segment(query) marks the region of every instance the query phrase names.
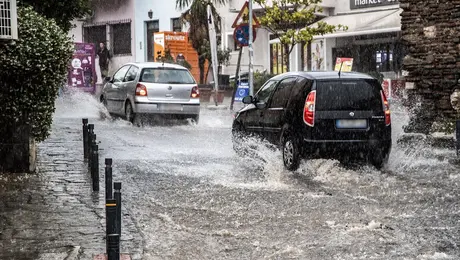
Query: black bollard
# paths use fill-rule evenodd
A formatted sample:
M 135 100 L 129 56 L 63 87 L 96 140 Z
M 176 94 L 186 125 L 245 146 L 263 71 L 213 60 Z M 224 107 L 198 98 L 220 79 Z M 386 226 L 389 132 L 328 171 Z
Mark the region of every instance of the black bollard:
M 88 157 L 88 120 L 87 118 L 83 118 L 82 121 L 83 127 L 82 125 L 83 135 L 83 143 L 84 159 L 87 159 Z
M 122 205 L 121 198 L 121 182 L 115 182 L 114 185 L 114 191 L 115 189 L 114 196 L 115 201 L 116 199 L 117 209 L 117 215 L 116 222 L 117 232 L 115 232 L 121 236 L 121 222 L 122 224 L 121 209 Z
M 106 195 L 106 200 L 112 198 L 113 191 L 112 180 L 112 159 L 110 158 L 106 158 L 105 161 L 105 177 Z
M 97 144 L 93 144 L 93 157 L 91 161 L 92 162 L 91 173 L 93 185 L 93 191 L 99 191 L 99 161 L 98 146 Z
M 460 144 L 460 120 L 456 120 L 456 149 L 457 157 L 459 156 Z
M 108 239 L 108 236 L 111 234 L 116 234 L 116 206 L 117 208 L 116 200 L 114 199 L 108 199 L 110 200 L 106 200 L 106 238 Z M 107 242 L 107 252 L 108 250 L 108 241 Z
M 88 124 L 88 167 L 92 166 L 91 165 L 92 146 L 94 131 L 94 124 Z
M 97 135 L 93 133 L 94 134 L 91 134 L 90 150 L 90 154 L 88 162 L 88 166 L 89 168 L 93 167 L 93 162 L 92 164 L 93 157 L 91 156 L 94 152 L 93 150 L 95 145 L 97 144 L 96 141 L 96 139 Z M 92 178 L 95 176 L 91 175 Z
M 109 234 L 107 238 L 107 254 L 108 260 L 119 260 L 120 258 L 120 235 L 118 234 Z

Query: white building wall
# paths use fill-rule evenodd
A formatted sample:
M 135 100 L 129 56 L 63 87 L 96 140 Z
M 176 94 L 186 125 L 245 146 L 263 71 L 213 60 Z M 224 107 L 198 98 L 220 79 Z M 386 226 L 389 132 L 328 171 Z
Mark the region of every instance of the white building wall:
M 73 41 L 74 42 L 83 42 L 83 31 L 82 24 L 83 26 L 83 21 L 82 21 L 77 20 L 72 22 L 73 27 L 70 31 L 68 35 Z
M 172 23 L 171 19 L 180 17 L 182 12 L 186 10 L 177 10 L 175 1 L 167 0 L 135 0 L 134 14 L 135 18 L 134 25 L 135 23 L 135 43 L 136 55 L 135 60 L 138 62 L 143 62 L 147 60 L 147 46 L 144 45 L 147 43 L 146 22 L 148 21 L 159 20 L 159 27 L 160 31 L 172 31 Z M 153 11 L 152 19 L 148 18 L 148 13 L 149 9 Z

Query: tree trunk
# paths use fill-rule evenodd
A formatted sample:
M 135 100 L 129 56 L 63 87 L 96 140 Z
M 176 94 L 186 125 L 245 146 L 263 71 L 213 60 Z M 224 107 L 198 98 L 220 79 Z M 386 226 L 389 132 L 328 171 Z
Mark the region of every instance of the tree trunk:
M 235 76 L 235 81 L 238 81 L 240 69 L 241 60 L 243 47 L 240 47 L 237 63 L 237 66 Z M 233 110 L 235 96 L 238 86 L 238 84 L 236 84 L 236 85 L 233 89 L 232 97 L 231 101 L 230 110 Z
M 204 79 L 205 79 L 204 75 L 205 65 L 205 61 L 207 61 L 203 58 L 199 58 L 199 66 L 200 74 L 200 78 L 199 80 L 200 84 L 204 84 Z
M 284 46 L 284 53 L 285 53 L 284 57 L 286 65 L 287 71 L 285 72 L 290 72 L 290 53 L 292 52 L 293 48 L 289 48 L 291 47 L 287 44 L 285 45 Z
M 209 72 L 212 65 L 209 61 L 209 63 L 205 74 L 205 81 L 207 84 Z

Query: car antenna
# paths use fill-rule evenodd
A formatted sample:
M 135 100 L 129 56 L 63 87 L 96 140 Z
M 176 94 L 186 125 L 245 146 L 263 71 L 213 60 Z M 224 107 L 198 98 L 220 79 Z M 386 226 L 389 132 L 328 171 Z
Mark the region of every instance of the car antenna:
M 340 67 L 340 68 L 338 73 L 339 79 L 341 75 L 341 71 L 343 64 L 343 62 L 341 62 Z

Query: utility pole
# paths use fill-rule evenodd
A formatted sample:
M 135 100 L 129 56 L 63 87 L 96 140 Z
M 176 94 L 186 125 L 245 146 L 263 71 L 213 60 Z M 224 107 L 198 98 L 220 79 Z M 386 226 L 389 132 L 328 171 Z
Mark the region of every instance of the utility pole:
M 249 40 L 248 44 L 249 56 L 249 76 L 249 95 L 253 96 L 254 95 L 253 76 L 253 1 L 249 0 L 249 6 L 248 4 L 249 14 Z

